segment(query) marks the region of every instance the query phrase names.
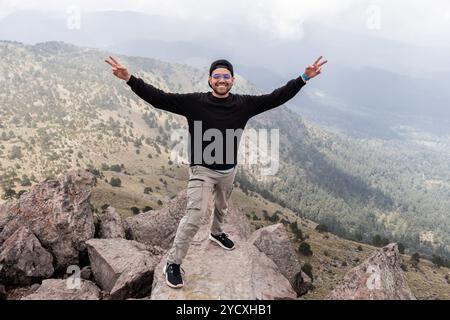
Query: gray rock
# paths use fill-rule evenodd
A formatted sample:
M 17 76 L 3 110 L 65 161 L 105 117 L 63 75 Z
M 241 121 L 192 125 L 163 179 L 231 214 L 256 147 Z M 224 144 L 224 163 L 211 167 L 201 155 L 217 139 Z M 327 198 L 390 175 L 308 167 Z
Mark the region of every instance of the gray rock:
M 29 289 L 31 293 L 36 291 L 40 288 L 40 284 L 36 284 L 38 283 L 31 285 Z
M 158 247 L 166 251 L 171 248 L 179 222 L 186 212 L 187 198 L 186 191 L 184 190 L 171 200 L 162 208 L 158 210 L 153 210 L 139 214 L 135 216 L 125 219 L 124 224 L 127 238 L 150 245 L 153 247 Z M 234 213 L 225 216 L 225 221 L 233 225 L 240 236 L 246 239 L 250 236 L 252 229 L 245 216 L 241 212 L 239 207 L 230 202 L 229 207 L 229 212 Z M 212 196 L 208 205 L 208 212 L 212 213 L 214 204 Z M 202 220 L 205 224 L 210 221 L 210 217 L 206 215 Z
M 79 287 L 74 287 L 75 283 L 71 282 L 71 279 L 48 279 L 43 281 L 40 287 L 33 293 L 21 298 L 21 300 L 100 300 L 100 289 L 93 283 L 89 281 L 80 279 Z
M 0 300 L 5 300 L 7 299 L 7 295 L 5 287 L 3 284 L 0 284 Z
M 35 292 L 40 286 L 40 284 L 35 283 L 30 286 L 12 287 L 11 286 L 7 292 L 7 299 L 10 300 L 19 300 L 23 297 L 27 296 Z
M 125 238 L 125 231 L 122 219 L 119 213 L 113 207 L 109 206 L 101 218 L 100 227 L 100 232 L 99 234 L 100 238 Z
M 296 299 L 297 295 L 292 288 L 289 282 L 280 272 L 276 264 L 252 244 L 243 238 L 235 225 L 225 224 L 224 230 L 236 244 L 236 248 L 231 251 L 226 251 L 208 239 L 210 228 L 206 223 L 200 227 L 183 262 L 182 267 L 185 271 L 185 286 L 180 289 L 173 289 L 167 286 L 162 270 L 167 260 L 163 258 L 156 268 L 151 296 L 151 300 L 161 300 L 174 299 L 178 300 L 217 299 L 246 299 L 251 300 Z
M 277 224 L 262 228 L 255 231 L 250 240 L 250 242 L 269 257 L 278 267 L 283 275 L 288 279 L 292 286 L 299 296 L 307 293 L 312 287 L 312 282 L 309 276 L 301 271 L 301 264 L 294 249 L 283 224 Z
M 117 299 L 138 298 L 147 295 L 151 289 L 155 266 L 159 258 L 155 257 L 147 245 L 134 241 L 117 238 L 115 239 L 92 239 L 86 242 L 88 249 L 89 257 L 93 274 L 96 282 L 103 290 L 109 293 L 111 299 Z
M 81 269 L 80 274 L 81 279 L 87 280 L 91 280 L 90 279 L 92 275 L 92 270 L 90 266 L 86 266 Z
M 51 254 L 42 247 L 39 241 L 31 231 L 26 227 L 21 227 L 4 242 L 0 250 L 0 280 L 6 283 L 14 285 L 27 285 L 45 278 L 51 277 L 54 271 L 53 266 L 53 258 Z
M 262 252 L 249 242 L 252 228 L 250 224 L 240 208 L 230 200 L 228 212 L 225 216 L 224 230 L 236 242 L 236 249 L 229 251 L 224 250 L 208 239 L 211 220 L 209 214 L 202 218 L 200 228 L 193 240 L 181 267 L 185 270 L 185 286 L 178 291 L 167 286 L 162 270 L 166 262 L 166 257 L 160 261 L 155 271 L 151 295 L 151 299 L 155 300 L 178 299 L 182 300 L 201 299 L 295 299 L 297 295 L 286 278 L 281 274 L 277 265 Z M 156 211 L 156 223 L 151 222 L 153 215 L 144 218 L 142 215 L 153 213 L 140 214 L 143 217 L 127 219 L 135 236 L 138 240 L 160 245 L 165 249 L 171 247 L 180 218 L 184 215 L 186 206 L 186 194 L 184 190 L 168 204 L 169 208 Z M 165 239 L 163 231 L 158 230 L 160 223 L 169 229 Z M 213 196 L 208 203 L 208 212 L 213 213 Z M 146 227 L 140 226 L 141 221 Z
M 136 215 L 125 219 L 125 227 L 127 235 L 127 238 L 153 246 L 158 246 L 166 250 L 170 248 L 174 238 L 179 222 L 185 213 L 186 205 L 186 192 L 181 192 L 178 196 L 168 203 L 168 205 L 158 210 L 153 210 Z
M 342 299 L 347 300 L 416 300 L 410 289 L 405 276 L 401 267 L 401 258 L 398 249 L 397 244 L 394 243 L 378 249 L 367 259 L 363 263 L 349 271 L 341 282 L 328 296 L 328 299 L 333 299 L 338 300 Z
M 57 270 L 64 270 L 68 265 L 79 264 L 79 251 L 85 250 L 85 241 L 94 236 L 94 226 L 92 206 L 89 202 L 92 188 L 95 183 L 95 177 L 90 173 L 84 170 L 69 171 L 53 180 L 49 180 L 33 187 L 30 191 L 21 195 L 20 199 L 8 202 L 0 205 L 0 229 L 0 245 L 18 229 L 23 226 L 27 226 L 41 242 L 42 246 L 53 254 Z

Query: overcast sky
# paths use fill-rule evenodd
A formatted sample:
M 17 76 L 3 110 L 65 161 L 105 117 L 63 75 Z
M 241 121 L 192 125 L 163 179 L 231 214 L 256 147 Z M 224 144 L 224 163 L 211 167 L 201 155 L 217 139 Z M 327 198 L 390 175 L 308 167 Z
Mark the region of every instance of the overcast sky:
M 234 0 L 220 1 L 198 0 L 0 0 L 0 21 L 6 14 L 21 10 L 40 10 L 42 14 L 31 11 L 20 16 L 14 23 L 10 21 L 0 29 L 0 38 L 29 43 L 58 40 L 85 46 L 94 46 L 129 55 L 141 55 L 170 61 L 169 56 L 162 54 L 158 55 L 150 49 L 156 44 L 145 44 L 147 39 L 186 44 L 173 49 L 160 45 L 158 49 L 176 52 L 187 52 L 186 59 L 177 56 L 173 61 L 199 66 L 207 65 L 211 59 L 224 57 L 253 68 L 263 66 L 282 77 L 286 77 L 319 55 L 324 55 L 330 62 L 327 68 L 335 66 L 356 68 L 367 67 L 379 68 L 401 74 L 422 78 L 431 79 L 450 74 L 450 1 L 446 0 L 307 0 Z M 71 33 L 63 30 L 74 11 L 80 13 L 80 33 Z M 102 20 L 103 14 L 90 15 L 85 13 L 109 10 L 122 11 L 119 22 L 110 26 L 112 20 Z M 141 12 L 147 16 L 127 15 L 123 11 Z M 89 33 L 83 34 L 83 23 L 90 27 Z M 126 43 L 131 40 L 140 41 L 142 45 Z M 93 44 L 78 40 L 93 38 Z M 66 24 L 50 23 L 57 20 Z M 29 19 L 29 25 L 22 21 Z
M 27 9 L 35 9 L 44 11 L 59 10 L 65 11 L 72 6 L 78 6 L 81 11 L 124 10 L 129 10 L 190 20 L 194 19 L 197 23 L 203 20 L 226 28 L 228 23 L 248 24 L 254 26 L 278 39 L 300 39 L 303 35 L 303 24 L 318 22 L 332 26 L 338 29 L 349 30 L 355 33 L 364 33 L 368 30 L 377 36 L 420 45 L 445 45 L 450 37 L 450 0 L 404 0 L 400 1 L 380 0 L 316 0 L 312 1 L 298 0 L 233 0 L 213 2 L 209 0 L 72 0 L 0 0 L 0 18 L 5 15 L 16 10 Z

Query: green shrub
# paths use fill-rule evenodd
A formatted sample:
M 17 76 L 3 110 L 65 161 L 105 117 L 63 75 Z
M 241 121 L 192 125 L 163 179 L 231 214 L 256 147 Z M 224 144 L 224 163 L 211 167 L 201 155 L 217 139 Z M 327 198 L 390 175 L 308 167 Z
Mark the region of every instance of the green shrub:
M 153 192 L 153 189 L 150 187 L 145 187 L 144 190 L 144 194 L 150 194 L 148 193 Z
M 120 165 L 116 164 L 117 165 L 112 165 L 110 166 L 110 170 L 116 172 L 120 172 L 122 171 L 122 167 Z
M 322 224 L 318 224 L 315 229 L 317 231 L 321 233 L 322 232 L 329 232 L 329 230 L 327 226 L 327 225 L 320 223 Z
M 153 208 L 149 206 L 145 206 L 142 210 L 142 212 L 147 212 L 153 210 Z
M 112 177 L 110 180 L 110 182 L 109 182 L 111 186 L 116 187 L 121 187 L 121 182 L 120 178 L 116 178 Z
M 418 254 L 417 252 L 413 254 L 410 259 L 410 263 L 414 266 L 413 267 L 417 268 L 420 261 L 420 257 L 419 252 Z
M 16 159 L 20 159 L 24 156 L 23 155 L 21 151 L 21 148 L 18 146 L 13 146 L 11 150 L 9 155 L 9 159 L 13 160 Z
M 309 256 L 313 255 L 313 253 L 311 249 L 311 247 L 307 242 L 303 242 L 299 245 L 298 252 L 305 256 Z

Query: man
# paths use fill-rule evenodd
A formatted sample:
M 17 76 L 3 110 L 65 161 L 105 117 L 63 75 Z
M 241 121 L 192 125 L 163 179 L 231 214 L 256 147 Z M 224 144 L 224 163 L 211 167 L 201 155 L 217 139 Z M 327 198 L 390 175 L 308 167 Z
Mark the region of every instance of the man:
M 230 136 L 230 131 L 242 131 L 250 118 L 256 115 L 281 105 L 293 98 L 308 81 L 321 73 L 321 68 L 327 61 L 321 62 L 321 56 L 313 64 L 308 66 L 303 74 L 297 78 L 289 81 L 286 85 L 277 89 L 270 94 L 255 96 L 229 93 L 235 81 L 233 66 L 229 61 L 223 59 L 215 61 L 211 64 L 208 81 L 213 91 L 205 93 L 189 93 L 185 94 L 167 93 L 130 74 L 127 69 L 111 56 L 104 61 L 111 65 L 113 74 L 126 82 L 137 95 L 157 108 L 187 117 L 189 132 L 189 154 L 190 162 L 186 212 L 178 227 L 172 248 L 168 252 L 167 262 L 164 269 L 167 285 L 174 288 L 179 288 L 184 285 L 183 278 L 180 270 L 180 266 L 188 250 L 191 241 L 198 230 L 201 217 L 205 215 L 210 197 L 214 196 L 215 203 L 209 239 L 217 244 L 225 250 L 231 250 L 235 248 L 233 241 L 223 232 L 222 227 L 233 185 L 236 169 L 239 138 L 234 134 Z M 213 139 L 211 132 L 215 132 L 214 143 L 223 142 L 211 150 L 209 142 Z

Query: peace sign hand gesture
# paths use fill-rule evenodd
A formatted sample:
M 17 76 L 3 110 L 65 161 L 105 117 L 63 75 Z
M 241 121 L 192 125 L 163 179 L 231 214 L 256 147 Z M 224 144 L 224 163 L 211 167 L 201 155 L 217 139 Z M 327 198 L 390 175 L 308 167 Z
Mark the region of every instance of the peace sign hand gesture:
M 327 63 L 327 60 L 326 60 L 322 62 L 319 61 L 323 58 L 322 57 L 321 55 L 314 63 L 315 64 L 309 65 L 310 66 L 306 67 L 305 72 L 307 76 L 309 79 L 313 78 L 321 73 L 322 66 L 326 63 Z
M 115 59 L 111 56 L 110 55 L 108 60 L 107 58 L 105 61 L 106 62 L 110 65 L 111 65 L 112 69 L 114 75 L 119 78 L 128 82 L 131 76 L 126 67 L 121 64 Z

